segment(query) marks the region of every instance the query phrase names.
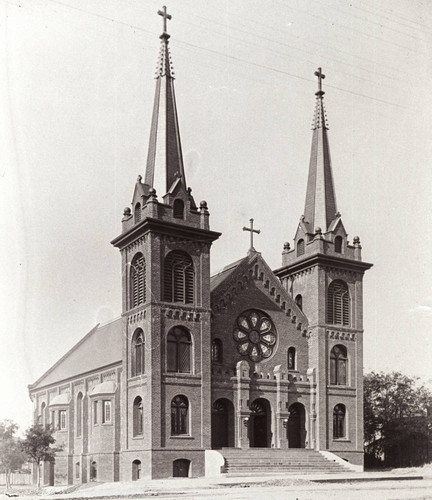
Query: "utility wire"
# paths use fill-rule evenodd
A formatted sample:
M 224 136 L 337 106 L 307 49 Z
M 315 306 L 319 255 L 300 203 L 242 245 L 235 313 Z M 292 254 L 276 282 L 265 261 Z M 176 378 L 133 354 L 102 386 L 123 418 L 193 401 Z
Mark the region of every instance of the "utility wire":
M 176 43 L 182 44 L 189 47 L 193 47 L 196 49 L 225 57 L 225 58 L 244 63 L 252 66 L 257 67 L 303 81 L 314 82 L 314 80 L 269 66 L 253 62 L 231 55 L 222 53 L 213 49 L 207 48 L 177 39 L 176 38 Z M 135 25 L 106 16 L 64 3 L 59 0 L 48 0 L 49 2 L 61 5 L 68 8 L 122 25 L 134 30 L 158 36 L 158 33 L 152 31 Z M 333 85 L 327 84 L 327 88 L 332 88 L 348 94 L 354 95 L 393 106 L 400 108 L 406 108 L 406 107 L 387 100 L 381 99 L 364 94 L 341 88 Z

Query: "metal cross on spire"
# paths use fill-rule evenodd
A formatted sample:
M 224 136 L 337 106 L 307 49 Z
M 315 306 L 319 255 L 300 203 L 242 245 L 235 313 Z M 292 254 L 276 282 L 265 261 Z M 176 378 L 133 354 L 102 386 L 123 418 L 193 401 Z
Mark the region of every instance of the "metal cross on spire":
M 167 13 L 167 9 L 166 6 L 163 6 L 163 10 L 159 10 L 158 13 L 159 15 L 163 17 L 163 33 L 167 33 L 167 20 L 171 20 L 172 18 L 172 16 L 171 15 Z
M 253 228 L 254 219 L 252 217 L 250 220 L 250 228 L 244 227 L 243 226 L 243 231 L 249 231 L 250 233 L 250 248 L 248 253 L 252 252 L 256 251 L 255 250 L 253 246 L 253 234 L 255 233 L 260 234 L 261 231 Z
M 324 95 L 324 91 L 322 91 L 322 80 L 325 79 L 325 75 L 322 73 L 322 69 L 320 66 L 317 71 L 315 71 L 314 75 L 318 77 L 318 86 L 319 90 L 317 91 L 315 95 L 320 96 Z

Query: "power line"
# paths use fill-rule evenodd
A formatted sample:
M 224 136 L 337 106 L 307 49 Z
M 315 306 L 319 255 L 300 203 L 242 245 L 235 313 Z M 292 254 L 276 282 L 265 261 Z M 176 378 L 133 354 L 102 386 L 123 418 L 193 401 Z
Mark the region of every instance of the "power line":
M 193 47 L 199 50 L 222 56 L 228 59 L 247 64 L 251 66 L 257 67 L 303 81 L 314 82 L 314 80 L 279 69 L 269 66 L 253 62 L 231 55 L 222 53 L 213 49 L 202 47 L 182 40 L 176 39 L 176 43 L 182 44 L 189 47 Z M 58 0 L 48 0 L 49 2 L 61 5 L 68 8 L 82 12 L 86 14 L 90 15 L 122 25 L 134 30 L 154 35 L 158 35 L 158 34 L 150 30 L 122 21 L 77 7 L 68 5 Z M 354 95 L 400 108 L 406 108 L 404 106 L 385 100 L 359 93 L 332 85 L 327 85 L 328 88 L 332 88 L 348 94 Z

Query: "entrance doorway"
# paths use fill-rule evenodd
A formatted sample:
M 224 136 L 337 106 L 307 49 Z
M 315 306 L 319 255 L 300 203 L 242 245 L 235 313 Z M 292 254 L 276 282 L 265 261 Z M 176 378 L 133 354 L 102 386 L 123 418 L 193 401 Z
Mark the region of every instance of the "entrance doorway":
M 90 481 L 97 481 L 97 464 L 94 460 L 91 464 L 90 469 Z
M 270 447 L 271 441 L 271 411 L 269 402 L 265 398 L 260 398 L 253 401 L 250 407 L 251 412 L 249 424 L 249 429 L 250 447 Z
M 234 447 L 234 411 L 233 404 L 228 399 L 220 398 L 213 403 L 212 410 L 212 448 L 216 449 L 224 447 Z
M 304 406 L 300 403 L 293 403 L 289 408 L 290 414 L 288 422 L 288 436 L 289 448 L 305 448 L 306 429 L 305 428 L 305 411 Z

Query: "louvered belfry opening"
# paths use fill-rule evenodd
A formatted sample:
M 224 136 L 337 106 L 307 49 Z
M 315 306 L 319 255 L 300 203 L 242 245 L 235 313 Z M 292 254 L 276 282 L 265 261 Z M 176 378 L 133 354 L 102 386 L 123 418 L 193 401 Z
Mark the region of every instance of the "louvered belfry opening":
M 334 280 L 328 288 L 327 303 L 327 323 L 338 325 L 349 326 L 349 293 L 347 284 L 340 280 Z
M 145 261 L 142 253 L 137 253 L 134 257 L 131 264 L 130 279 L 130 287 L 131 291 L 130 296 L 130 303 L 131 308 L 137 307 L 145 302 L 146 280 L 146 274 Z
M 135 223 L 140 222 L 141 220 L 141 205 L 142 204 L 138 203 L 135 205 L 134 212 L 134 219 Z
M 194 301 L 194 269 L 192 259 L 186 252 L 180 251 L 172 251 L 166 256 L 164 263 L 164 290 L 163 297 L 165 301 L 172 302 L 177 302 L 187 304 L 192 304 Z
M 184 202 L 180 199 L 175 199 L 173 205 L 173 214 L 174 218 L 183 219 L 184 217 Z
M 300 239 L 297 244 L 297 256 L 300 256 L 304 254 L 305 252 L 305 241 L 302 239 Z

